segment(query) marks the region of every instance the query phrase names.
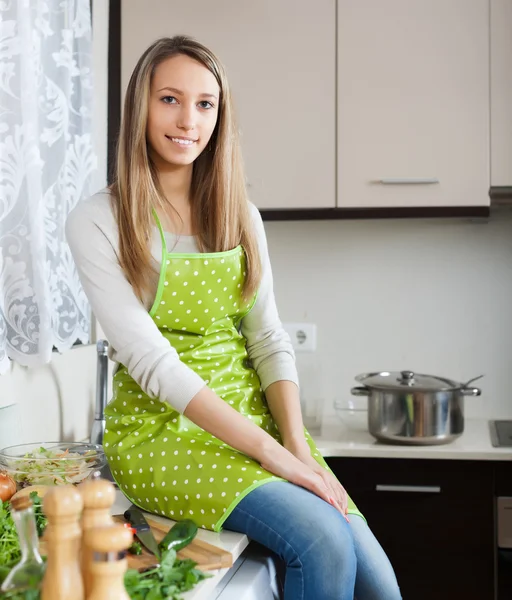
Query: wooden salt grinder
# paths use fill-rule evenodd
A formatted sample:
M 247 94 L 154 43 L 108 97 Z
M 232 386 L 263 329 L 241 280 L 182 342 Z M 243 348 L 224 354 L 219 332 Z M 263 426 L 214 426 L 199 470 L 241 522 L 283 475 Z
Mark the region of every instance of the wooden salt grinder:
M 56 486 L 45 495 L 43 502 L 43 511 L 49 521 L 43 537 L 47 545 L 47 567 L 42 585 L 41 600 L 84 600 L 84 595 L 79 556 L 81 530 L 79 524 L 80 515 L 83 507 L 82 497 L 73 485 Z
M 124 575 L 128 567 L 126 552 L 133 542 L 133 535 L 131 531 L 119 523 L 112 525 L 89 529 L 85 534 L 85 543 L 93 554 L 93 560 L 90 566 L 91 580 L 91 592 L 86 600 L 131 600 L 124 586 Z
M 112 525 L 111 508 L 115 500 L 115 489 L 113 484 L 105 479 L 96 478 L 87 480 L 80 484 L 78 488 L 83 500 L 84 507 L 81 520 L 82 534 L 82 547 L 81 566 L 85 597 L 89 596 L 92 586 L 90 568 L 92 561 L 92 551 L 85 544 L 85 535 L 88 530 L 97 527 Z

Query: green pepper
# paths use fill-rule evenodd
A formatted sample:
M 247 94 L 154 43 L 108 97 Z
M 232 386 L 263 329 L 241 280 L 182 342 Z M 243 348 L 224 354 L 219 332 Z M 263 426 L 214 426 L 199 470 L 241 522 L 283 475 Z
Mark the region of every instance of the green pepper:
M 163 552 L 173 549 L 177 552 L 192 542 L 196 535 L 198 530 L 198 526 L 193 521 L 185 518 L 184 520 L 177 522 L 169 531 L 159 544 L 160 551 Z

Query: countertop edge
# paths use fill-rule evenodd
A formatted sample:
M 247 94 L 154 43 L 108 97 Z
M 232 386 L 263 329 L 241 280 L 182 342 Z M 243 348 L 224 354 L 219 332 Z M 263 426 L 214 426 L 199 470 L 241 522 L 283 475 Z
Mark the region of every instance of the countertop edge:
M 367 429 L 351 429 L 329 423 L 315 430 L 309 430 L 323 458 L 346 457 L 431 460 L 512 461 L 512 447 L 492 447 L 489 419 L 466 419 L 464 433 L 451 443 L 434 445 L 388 444 L 380 442 L 370 435 Z
M 371 458 L 401 459 L 422 460 L 452 460 L 475 461 L 512 461 L 512 449 L 507 453 L 498 452 L 470 451 L 433 452 L 418 450 L 411 452 L 410 449 L 395 450 L 386 446 L 371 448 L 348 448 L 338 447 L 332 448 L 326 447 L 322 447 L 321 442 L 317 442 L 317 447 L 319 451 L 324 458 L 348 457 Z

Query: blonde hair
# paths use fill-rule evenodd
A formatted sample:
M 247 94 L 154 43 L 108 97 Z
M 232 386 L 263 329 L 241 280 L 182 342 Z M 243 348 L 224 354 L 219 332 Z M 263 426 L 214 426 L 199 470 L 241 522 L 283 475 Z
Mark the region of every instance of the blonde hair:
M 256 292 L 261 276 L 261 267 L 255 230 L 252 224 L 246 190 L 243 164 L 231 96 L 224 68 L 218 59 L 209 49 L 187 36 L 157 39 L 141 56 L 131 76 L 126 93 L 117 151 L 116 177 L 111 187 L 114 211 L 117 217 L 119 232 L 120 263 L 128 280 L 141 300 L 148 289 L 153 268 L 150 249 L 151 229 L 154 223 L 153 209 L 163 207 L 165 202 L 158 180 L 156 169 L 151 159 L 146 136 L 151 81 L 156 67 L 165 60 L 177 55 L 186 55 L 204 65 L 215 77 L 220 88 L 220 97 L 217 123 L 208 146 L 194 162 L 191 186 L 191 202 L 192 222 L 200 251 L 221 252 L 242 245 L 245 250 L 247 265 L 243 296 L 248 300 Z

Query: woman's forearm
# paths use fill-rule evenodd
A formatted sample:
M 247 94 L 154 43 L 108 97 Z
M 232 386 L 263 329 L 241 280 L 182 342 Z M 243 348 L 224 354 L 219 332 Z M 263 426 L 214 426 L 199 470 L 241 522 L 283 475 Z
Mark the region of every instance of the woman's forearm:
M 281 450 L 280 444 L 272 438 L 269 434 L 236 411 L 209 388 L 205 387 L 190 401 L 184 412 L 185 416 L 200 427 L 230 446 L 261 463 L 265 463 L 271 454 Z
M 299 389 L 295 383 L 288 381 L 277 381 L 269 386 L 265 392 L 266 397 L 269 408 L 278 427 L 284 445 L 304 442 L 305 438 L 304 433 L 304 427 L 300 402 Z

